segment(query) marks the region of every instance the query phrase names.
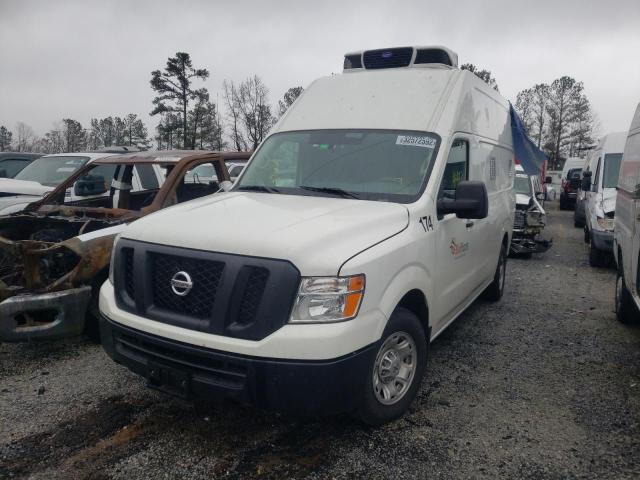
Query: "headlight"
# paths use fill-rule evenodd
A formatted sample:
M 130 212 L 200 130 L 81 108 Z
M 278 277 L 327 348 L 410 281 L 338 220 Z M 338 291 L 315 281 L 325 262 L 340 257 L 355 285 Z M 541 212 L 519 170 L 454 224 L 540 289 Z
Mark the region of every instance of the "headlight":
M 540 226 L 544 225 L 544 217 L 541 212 L 537 211 L 529 211 L 528 210 L 526 218 L 528 227 L 529 226 Z
M 601 217 L 597 216 L 597 222 L 601 229 L 612 231 L 614 228 L 614 220 L 613 218 Z
M 114 267 L 115 255 L 117 243 L 119 241 L 121 234 L 117 234 L 114 239 L 114 241 L 112 247 L 110 262 L 109 271 L 109 280 L 112 285 L 114 285 Z
M 333 322 L 353 319 L 357 314 L 364 294 L 365 284 L 365 276 L 363 274 L 347 277 L 302 277 L 299 289 L 289 323 Z

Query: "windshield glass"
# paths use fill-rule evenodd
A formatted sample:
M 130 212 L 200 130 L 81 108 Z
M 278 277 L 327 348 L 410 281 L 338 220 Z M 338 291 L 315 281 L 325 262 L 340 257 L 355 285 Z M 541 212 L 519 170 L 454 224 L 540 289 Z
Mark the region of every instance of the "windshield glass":
M 57 156 L 55 157 L 41 157 L 32 162 L 15 176 L 15 179 L 32 181 L 37 182 L 45 186 L 57 186 L 65 180 L 89 160 L 89 157 L 69 156 Z
M 523 195 L 532 196 L 531 182 L 528 176 L 524 175 L 516 175 L 515 177 L 514 186 L 515 192 Z
M 318 130 L 280 133 L 272 135 L 263 143 L 234 190 L 265 191 L 284 194 L 333 196 L 404 203 L 409 203 L 417 199 L 424 187 L 439 144 L 439 138 L 431 133 L 378 130 Z
M 616 187 L 618 181 L 620 166 L 622 158 L 622 153 L 616 153 L 614 154 L 606 154 L 604 157 L 604 165 L 603 184 L 603 188 L 611 188 Z

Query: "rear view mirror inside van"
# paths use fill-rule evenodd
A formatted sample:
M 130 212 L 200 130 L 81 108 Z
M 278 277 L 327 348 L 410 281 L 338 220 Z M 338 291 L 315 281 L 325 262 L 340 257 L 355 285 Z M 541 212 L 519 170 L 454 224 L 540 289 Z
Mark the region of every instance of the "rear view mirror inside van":
M 458 218 L 471 219 L 480 219 L 488 217 L 488 196 L 486 187 L 484 182 L 476 181 L 461 181 L 457 186 L 455 192 L 455 199 L 442 198 L 437 201 L 437 212 L 439 216 L 454 213 Z

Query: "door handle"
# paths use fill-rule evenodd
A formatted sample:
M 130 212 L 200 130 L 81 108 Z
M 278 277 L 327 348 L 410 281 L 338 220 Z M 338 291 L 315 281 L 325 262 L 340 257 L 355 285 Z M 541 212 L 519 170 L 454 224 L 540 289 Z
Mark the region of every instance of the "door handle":
M 474 226 L 474 222 L 470 220 L 467 220 L 466 224 L 466 228 L 469 229 L 473 227 Z

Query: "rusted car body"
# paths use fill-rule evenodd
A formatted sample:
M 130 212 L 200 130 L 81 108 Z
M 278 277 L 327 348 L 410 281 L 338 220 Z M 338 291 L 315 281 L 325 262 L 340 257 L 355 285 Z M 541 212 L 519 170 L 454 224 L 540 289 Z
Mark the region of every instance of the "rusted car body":
M 107 277 L 113 240 L 125 225 L 141 217 L 172 205 L 214 193 L 219 190 L 219 183 L 230 180 L 226 162 L 246 161 L 251 154 L 193 151 L 159 151 L 109 157 L 95 161 L 81 169 L 44 198 L 29 205 L 24 211 L 0 218 L 0 341 L 10 342 L 41 338 L 60 338 L 85 332 L 97 337 L 97 291 Z M 199 183 L 197 175 L 189 177 L 188 173 L 203 164 L 211 164 L 215 170 L 215 178 Z M 88 199 L 64 203 L 70 188 L 87 189 Z M 136 177 L 151 188 L 132 190 L 132 180 Z M 113 171 L 111 179 L 91 174 L 96 171 Z

